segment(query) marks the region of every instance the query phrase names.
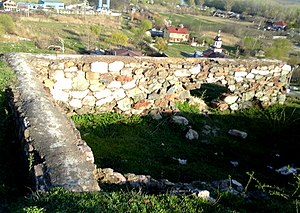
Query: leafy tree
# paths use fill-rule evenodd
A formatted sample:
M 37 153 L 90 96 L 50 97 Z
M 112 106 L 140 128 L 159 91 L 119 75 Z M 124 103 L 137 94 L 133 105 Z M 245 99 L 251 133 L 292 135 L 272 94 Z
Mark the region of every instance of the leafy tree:
M 165 25 L 165 20 L 162 16 L 158 15 L 155 15 L 154 18 L 154 26 L 160 29 L 162 29 Z
M 141 31 L 141 32 L 145 32 L 150 29 L 152 28 L 152 22 L 149 20 L 145 19 L 140 23 L 139 27 Z
M 165 38 L 159 37 L 157 39 L 156 37 L 155 46 L 159 51 L 161 53 L 167 50 L 168 46 L 168 44 L 167 40 L 163 39 Z
M 262 45 L 261 41 L 259 39 L 251 37 L 244 37 L 244 38 L 241 45 L 242 49 L 244 50 L 246 54 L 249 54 L 253 51 L 259 49 L 261 49 Z
M 291 49 L 292 45 L 291 41 L 290 41 L 287 39 L 275 39 L 272 44 L 271 47 L 265 49 L 265 53 L 266 57 L 271 58 L 284 60 L 285 58 L 286 60 L 289 55 L 289 53 Z
M 128 44 L 128 36 L 122 32 L 120 31 L 114 31 L 111 35 L 109 39 L 108 38 L 108 42 L 121 46 L 127 46 Z
M 2 34 L 7 33 L 13 34 L 15 31 L 15 24 L 11 16 L 6 14 L 0 14 L 0 35 L 4 35 Z

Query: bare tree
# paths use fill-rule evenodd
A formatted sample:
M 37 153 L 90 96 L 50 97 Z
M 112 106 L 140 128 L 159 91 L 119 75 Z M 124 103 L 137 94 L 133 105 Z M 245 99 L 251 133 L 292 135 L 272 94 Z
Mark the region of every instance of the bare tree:
M 227 12 L 231 11 L 232 8 L 235 3 L 235 0 L 225 0 L 225 9 Z

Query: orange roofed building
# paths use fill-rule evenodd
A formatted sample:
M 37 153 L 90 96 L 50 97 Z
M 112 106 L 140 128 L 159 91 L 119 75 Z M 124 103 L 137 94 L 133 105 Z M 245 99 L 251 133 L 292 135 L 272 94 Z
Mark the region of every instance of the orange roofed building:
M 178 43 L 187 42 L 189 39 L 189 30 L 187 28 L 183 27 L 178 27 L 170 26 L 166 28 L 164 32 L 165 36 L 164 37 L 170 42 Z

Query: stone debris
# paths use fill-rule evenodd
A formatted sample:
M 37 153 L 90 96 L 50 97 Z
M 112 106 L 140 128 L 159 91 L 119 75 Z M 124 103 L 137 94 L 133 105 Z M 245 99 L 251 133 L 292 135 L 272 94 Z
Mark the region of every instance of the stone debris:
M 171 159 L 175 159 L 173 160 L 179 161 L 177 162 L 181 165 L 186 165 L 187 161 L 188 160 L 178 158 L 178 159 L 174 157 Z
M 288 175 L 292 174 L 296 175 L 298 170 L 300 170 L 300 168 L 295 168 L 291 166 L 284 166 L 276 170 L 275 171 L 283 175 Z
M 190 140 L 197 140 L 199 138 L 199 134 L 197 133 L 198 132 L 192 129 L 188 129 L 190 130 L 186 133 L 185 137 Z
M 172 120 L 174 123 L 186 126 L 190 123 L 189 122 L 185 117 L 181 116 L 174 116 L 173 115 Z
M 242 138 L 242 139 L 246 139 L 247 135 L 247 133 L 236 129 L 230 129 L 228 132 L 230 135 Z
M 240 164 L 236 161 L 230 161 L 231 164 L 235 167 L 236 167 Z

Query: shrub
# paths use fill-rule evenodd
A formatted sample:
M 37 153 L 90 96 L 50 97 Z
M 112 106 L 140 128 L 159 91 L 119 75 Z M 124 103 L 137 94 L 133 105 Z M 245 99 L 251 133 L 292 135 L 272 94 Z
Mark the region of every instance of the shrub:
M 10 16 L 6 14 L 0 14 L 0 26 L 1 26 L 0 28 L 3 28 L 4 32 L 12 34 L 15 32 L 15 24 L 11 16 Z M 3 34 L 2 32 L 0 29 L 0 34 L 1 36 L 1 32 L 3 36 Z

